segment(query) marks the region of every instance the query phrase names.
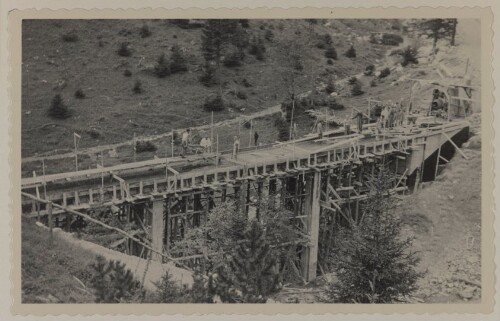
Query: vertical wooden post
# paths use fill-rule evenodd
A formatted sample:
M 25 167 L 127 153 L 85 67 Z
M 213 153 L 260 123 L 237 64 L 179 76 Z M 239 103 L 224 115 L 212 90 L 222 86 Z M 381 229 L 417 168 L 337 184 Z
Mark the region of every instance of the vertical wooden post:
M 307 193 L 306 200 L 305 209 L 307 217 L 307 230 L 310 237 L 310 245 L 304 251 L 302 259 L 302 265 L 303 277 L 308 283 L 316 278 L 317 263 L 318 255 L 319 228 L 320 210 L 320 190 L 321 172 L 315 172 L 313 177 L 309 178 L 306 183 L 306 189 Z
M 436 179 L 438 172 L 440 158 L 441 144 L 441 140 L 442 134 L 440 134 L 439 137 L 439 145 L 438 152 L 436 160 L 435 173 L 434 179 Z
M 163 239 L 165 230 L 164 219 L 164 202 L 163 198 L 153 199 L 152 214 L 152 248 L 162 253 L 163 253 Z M 162 261 L 162 256 L 157 253 L 152 253 L 152 259 L 156 261 Z
M 47 204 L 48 219 L 49 233 L 50 237 L 50 241 L 52 241 L 53 233 L 53 211 L 52 202 L 49 201 Z

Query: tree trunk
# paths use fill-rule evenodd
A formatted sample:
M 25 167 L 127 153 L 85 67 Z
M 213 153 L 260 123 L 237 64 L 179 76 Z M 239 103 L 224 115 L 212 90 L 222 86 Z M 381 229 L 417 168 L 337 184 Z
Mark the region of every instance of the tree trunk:
M 451 46 L 455 46 L 455 40 L 457 24 L 457 19 L 453 19 L 453 24 L 451 37 L 450 44 Z
M 434 56 L 436 53 L 437 47 L 438 35 L 439 34 L 435 33 L 433 39 L 433 45 L 432 52 Z

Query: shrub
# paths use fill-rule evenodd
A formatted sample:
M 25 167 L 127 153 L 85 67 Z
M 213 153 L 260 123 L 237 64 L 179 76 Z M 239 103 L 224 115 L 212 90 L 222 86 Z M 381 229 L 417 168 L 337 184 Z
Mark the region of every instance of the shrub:
M 377 82 L 375 78 L 373 78 L 370 82 L 370 86 L 372 87 L 376 87 L 377 86 Z
M 353 85 L 358 82 L 358 79 L 354 76 L 353 76 L 348 79 L 348 83 L 351 85 Z
M 355 82 L 357 83 L 354 83 L 351 89 L 351 92 L 352 96 L 358 96 L 364 94 L 364 92 L 360 83 L 359 82 Z
M 47 114 L 51 117 L 59 119 L 65 119 L 71 116 L 68 108 L 65 104 L 60 94 L 56 94 L 53 99 L 51 103 L 51 105 Z
M 135 84 L 134 85 L 133 89 L 132 89 L 135 94 L 139 94 L 143 92 L 142 84 L 140 80 L 136 80 Z
M 325 92 L 328 94 L 330 94 L 334 92 L 335 92 L 335 85 L 334 81 L 330 78 L 328 81 L 328 82 L 325 88 Z
M 332 59 L 337 60 L 337 54 L 336 49 L 332 46 L 329 46 L 325 52 L 325 57 Z
M 207 98 L 204 104 L 203 103 L 203 107 L 206 111 L 210 112 L 214 111 L 215 112 L 221 111 L 225 109 L 225 103 L 221 95 L 216 95 L 215 97 L 211 98 Z
M 235 51 L 236 52 L 232 52 L 225 56 L 223 60 L 223 65 L 230 68 L 234 67 L 238 67 L 242 65 L 242 63 L 241 54 Z
M 408 65 L 409 64 L 418 64 L 417 55 L 417 50 L 414 48 L 410 46 L 408 46 L 404 51 L 402 55 L 403 61 L 402 59 L 401 65 L 404 67 Z
M 155 66 L 154 67 L 154 72 L 158 78 L 163 78 L 167 76 L 170 75 L 171 71 L 170 70 L 170 65 L 167 60 L 164 54 L 161 54 L 158 58 Z
M 129 43 L 127 42 L 122 42 L 120 45 L 118 51 L 117 49 L 117 53 L 119 56 L 126 57 L 130 57 L 132 53 L 129 47 Z
M 200 82 L 205 86 L 208 87 L 214 86 L 217 82 L 216 77 L 216 71 L 215 67 L 214 67 L 208 63 L 203 67 L 202 74 L 199 78 Z
M 369 42 L 373 44 L 377 44 L 379 43 L 377 37 L 376 38 L 375 34 L 371 33 L 373 34 L 370 34 Z
M 152 33 L 148 25 L 146 24 L 144 24 L 140 29 L 140 34 L 141 38 L 147 38 L 147 37 L 151 36 Z
M 260 37 L 258 38 L 254 37 L 251 42 L 250 45 L 249 53 L 253 55 L 259 60 L 264 60 L 264 54 L 266 50 L 264 43 Z
M 302 71 L 304 68 L 301 57 L 300 55 L 293 55 L 292 58 L 292 66 L 295 70 L 300 71 Z
M 135 149 L 137 153 L 148 152 L 153 152 L 157 150 L 157 148 L 155 144 L 150 141 L 136 141 L 136 144 Z
M 395 34 L 383 34 L 382 36 L 381 43 L 384 45 L 398 46 L 399 44 L 403 42 L 403 38 L 399 35 Z
M 126 69 L 123 73 L 125 77 L 130 77 L 132 74 L 130 70 Z
M 172 54 L 170 58 L 170 63 L 169 67 L 170 71 L 172 74 L 180 72 L 188 71 L 187 64 L 185 57 L 183 56 L 179 46 L 175 45 L 171 48 Z
M 381 79 L 387 77 L 391 72 L 389 68 L 387 67 L 383 69 L 380 72 L 379 78 Z
M 327 64 L 329 65 L 333 65 L 333 60 L 331 59 L 327 59 Z
M 104 47 L 104 41 L 103 40 L 99 40 L 98 42 L 98 46 L 100 47 Z
M 364 75 L 369 76 L 371 76 L 373 73 L 375 69 L 375 66 L 372 64 L 369 65 L 365 68 Z
M 267 31 L 266 29 L 265 35 L 264 37 L 267 41 L 272 42 L 274 38 L 274 34 L 271 29 L 270 31 L 269 28 Z
M 62 40 L 65 42 L 77 42 L 79 39 L 78 35 L 74 32 L 70 32 L 63 35 L 62 36 Z
M 355 222 L 351 223 L 351 228 L 341 228 L 336 237 L 336 250 L 332 258 L 335 263 L 336 281 L 330 283 L 328 294 L 333 301 L 339 303 L 391 303 L 398 302 L 400 298 L 409 295 L 417 289 L 416 284 L 418 279 L 424 275 L 415 270 L 419 260 L 412 248 L 412 239 L 401 235 L 402 222 L 394 213 L 395 204 L 394 197 L 388 192 L 396 178 L 383 168 L 371 178 L 369 198 L 361 204 L 362 214 L 362 219 L 360 223 Z
M 154 283 L 156 290 L 153 296 L 153 301 L 156 303 L 178 303 L 180 297 L 182 293 L 181 289 L 172 278 L 171 274 L 167 270 L 160 280 Z
M 337 101 L 335 98 L 330 98 L 328 101 L 327 105 L 330 109 L 335 110 L 341 110 L 345 109 L 345 106 Z
M 238 99 L 245 100 L 247 99 L 247 94 L 243 91 L 237 91 L 236 94 L 236 96 Z
M 82 89 L 77 89 L 74 94 L 74 97 L 78 99 L 82 99 L 86 97 L 86 96 Z
M 245 78 L 243 78 L 242 82 L 243 86 L 247 88 L 252 87 L 251 83 Z
M 281 141 L 286 141 L 290 139 L 290 124 L 284 119 L 280 116 L 277 116 L 275 119 L 274 124 L 278 131 L 278 140 Z
M 97 139 L 101 137 L 102 135 L 100 131 L 95 128 L 91 128 L 91 129 L 87 131 L 89 135 L 92 139 Z
M 346 51 L 345 56 L 349 58 L 355 58 L 356 56 L 356 51 L 352 44 L 349 49 Z
M 273 267 L 277 264 L 277 260 L 268 243 L 265 231 L 261 224 L 256 220 L 252 220 L 249 228 L 243 233 L 241 242 L 237 244 L 229 260 L 227 266 L 223 266 L 217 270 L 217 277 L 214 281 L 215 287 L 215 291 L 220 297 L 223 302 L 261 303 L 265 303 L 269 295 L 279 290 L 279 276 Z
M 391 50 L 389 54 L 389 56 L 402 55 L 404 51 L 403 49 L 393 49 L 395 50 Z
M 135 280 L 131 271 L 125 268 L 125 264 L 123 264 L 118 261 L 112 261 L 107 262 L 102 256 L 97 256 L 96 262 L 90 265 L 91 273 L 92 275 L 89 283 L 95 297 L 96 303 L 112 303 L 129 302 L 136 301 L 133 299 L 144 295 L 139 282 Z

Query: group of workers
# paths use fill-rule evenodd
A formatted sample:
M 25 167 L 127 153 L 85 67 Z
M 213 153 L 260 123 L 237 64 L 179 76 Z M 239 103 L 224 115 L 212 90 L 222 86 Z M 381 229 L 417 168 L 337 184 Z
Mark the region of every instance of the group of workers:
M 393 103 L 389 102 L 391 103 L 385 105 L 382 109 L 379 120 L 380 124 L 378 125 L 383 128 L 391 128 L 403 125 L 405 118 L 405 109 L 402 103 L 396 104 L 398 103 Z
M 188 149 L 190 145 L 191 141 L 191 129 L 187 128 L 181 135 L 181 142 L 182 152 L 181 157 L 185 157 L 188 153 Z M 212 140 L 206 133 L 201 139 L 199 145 L 202 149 L 203 154 L 212 152 Z M 233 149 L 232 158 L 236 160 L 240 147 L 240 137 L 237 135 L 235 135 L 233 141 Z M 259 135 L 257 131 L 255 131 L 253 137 L 254 142 L 254 146 L 258 146 Z

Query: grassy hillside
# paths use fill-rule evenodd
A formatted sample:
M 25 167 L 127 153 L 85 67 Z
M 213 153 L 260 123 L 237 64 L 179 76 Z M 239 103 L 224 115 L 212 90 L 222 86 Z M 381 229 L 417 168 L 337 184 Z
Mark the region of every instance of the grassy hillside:
M 80 284 L 79 280 L 85 283 L 91 277 L 87 266 L 95 260 L 95 255 L 90 252 L 74 247 L 55 236 L 51 243 L 48 231 L 35 225 L 34 221 L 22 218 L 22 248 L 21 252 L 22 272 L 22 303 L 94 303 L 94 296 Z
M 132 138 L 134 132 L 138 135 L 158 134 L 176 128 L 199 125 L 210 122 L 209 114 L 200 107 L 206 98 L 214 94 L 219 88 L 207 88 L 199 82 L 203 60 L 200 50 L 201 42 L 201 28 L 184 29 L 166 20 L 63 20 L 28 20 L 23 22 L 22 155 L 29 156 L 53 150 L 67 151 L 72 150 L 74 130 L 82 135 L 81 148 L 118 142 Z M 215 121 L 264 109 L 282 102 L 287 93 L 283 78 L 285 66 L 285 46 L 291 44 L 302 58 L 303 69 L 297 80 L 297 92 L 310 90 L 314 84 L 325 81 L 330 74 L 342 78 L 363 71 L 365 67 L 383 57 L 386 47 L 370 44 L 367 38 L 371 30 L 391 30 L 390 21 L 320 20 L 313 22 L 301 20 L 249 20 L 248 37 L 272 35 L 272 39 L 265 40 L 266 52 L 264 61 L 259 61 L 247 51 L 243 66 L 235 68 L 222 67 L 224 98 L 234 103 L 235 108 L 216 113 Z M 169 56 L 172 45 L 179 45 L 188 62 L 188 71 L 163 78 L 156 77 L 151 71 L 159 55 L 163 53 Z M 54 94 L 61 94 L 73 115 L 64 121 L 48 117 L 47 112 Z M 316 47 L 318 36 L 330 34 L 339 59 L 328 65 L 323 49 Z M 132 52 L 130 57 L 120 57 L 117 52 L 121 42 L 128 42 Z M 357 58 L 348 58 L 343 55 L 352 42 L 357 51 Z M 136 95 L 132 90 L 137 79 L 141 81 L 144 92 Z M 141 37 L 140 29 L 145 23 L 151 32 L 149 37 Z M 233 94 L 238 91 L 244 92 L 248 98 L 242 100 Z M 86 97 L 77 99 L 74 94 L 80 88 Z M 100 133 L 100 137 L 91 136 L 92 127 Z M 124 75 L 126 69 L 132 74 L 128 77 Z

